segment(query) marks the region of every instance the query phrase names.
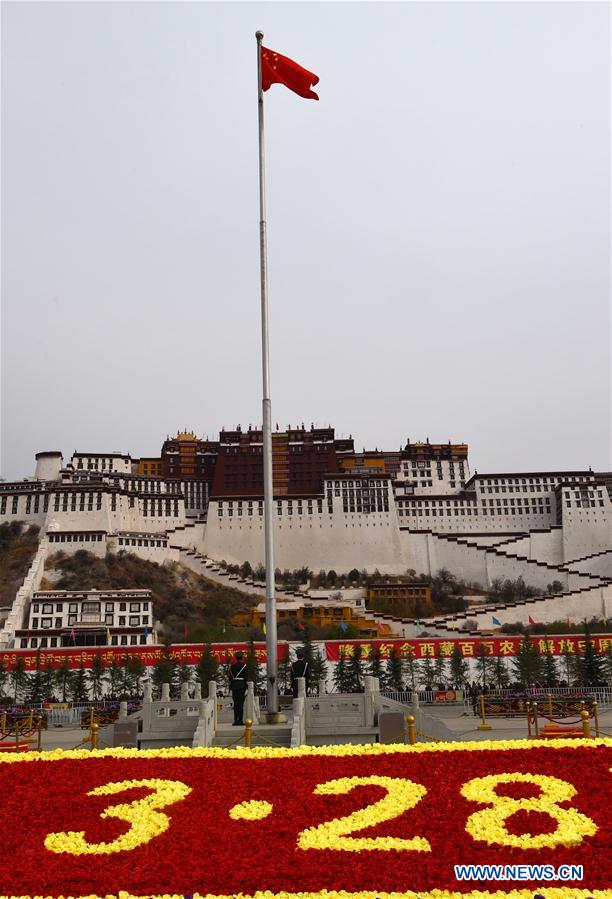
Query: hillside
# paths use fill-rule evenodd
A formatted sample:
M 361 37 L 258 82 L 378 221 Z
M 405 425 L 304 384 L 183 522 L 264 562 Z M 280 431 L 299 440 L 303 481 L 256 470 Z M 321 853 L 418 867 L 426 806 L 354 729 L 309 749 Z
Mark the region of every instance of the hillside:
M 214 583 L 177 563 L 160 564 L 144 560 L 130 553 L 107 554 L 105 558 L 99 558 L 81 549 L 70 557 L 60 552 L 48 558 L 41 589 L 83 590 L 88 589 L 148 589 L 152 591 L 154 606 L 154 618 L 164 624 L 164 635 L 174 640 L 184 640 L 184 629 L 186 624 L 189 641 L 203 641 L 245 639 L 248 635 L 248 630 L 228 623 L 231 616 L 251 608 L 253 601 L 235 589 Z
M 0 525 L 0 606 L 10 606 L 29 569 L 37 550 L 39 528 L 35 526 L 28 526 L 21 522 L 12 522 Z

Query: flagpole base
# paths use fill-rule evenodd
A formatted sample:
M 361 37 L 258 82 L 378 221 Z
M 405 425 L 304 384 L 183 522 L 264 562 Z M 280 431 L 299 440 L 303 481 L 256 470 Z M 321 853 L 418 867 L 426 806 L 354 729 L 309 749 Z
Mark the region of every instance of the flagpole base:
M 281 724 L 287 722 L 287 718 L 285 714 L 280 712 L 266 712 L 264 716 L 264 720 L 266 724 Z

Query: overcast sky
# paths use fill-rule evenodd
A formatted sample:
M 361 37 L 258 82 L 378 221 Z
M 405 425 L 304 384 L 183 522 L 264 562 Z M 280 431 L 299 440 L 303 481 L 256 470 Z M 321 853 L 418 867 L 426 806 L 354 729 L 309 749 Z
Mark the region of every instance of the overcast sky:
M 277 84 L 265 95 L 269 238 L 272 410 L 278 424 L 333 424 L 339 436 L 353 435 L 356 447 L 396 449 L 409 438 L 470 443 L 472 471 L 610 468 L 610 11 L 607 2 L 412 3 L 2 3 L 2 476 L 31 475 L 37 450 L 121 451 L 154 456 L 166 435 L 184 427 L 213 438 L 222 427 L 261 422 L 261 399 L 255 29 L 265 31 L 265 44 L 318 73 L 320 102 L 303 99 Z

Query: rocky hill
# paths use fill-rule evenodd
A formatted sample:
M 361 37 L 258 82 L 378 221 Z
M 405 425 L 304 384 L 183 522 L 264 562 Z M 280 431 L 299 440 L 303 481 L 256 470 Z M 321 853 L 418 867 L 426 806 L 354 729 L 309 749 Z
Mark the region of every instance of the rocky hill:
M 12 522 L 0 525 L 0 606 L 10 606 L 30 567 L 38 546 L 39 527 L 28 526 L 21 522 Z
M 230 587 L 217 584 L 177 563 L 160 564 L 142 559 L 129 553 L 107 554 L 104 559 L 82 550 L 70 556 L 60 552 L 48 558 L 41 589 L 83 590 L 88 589 L 148 589 L 152 591 L 154 606 L 154 618 L 163 624 L 164 636 L 174 640 L 183 640 L 186 624 L 188 641 L 205 641 L 246 639 L 249 635 L 248 630 L 230 624 L 230 618 L 238 612 L 247 611 L 256 601 Z

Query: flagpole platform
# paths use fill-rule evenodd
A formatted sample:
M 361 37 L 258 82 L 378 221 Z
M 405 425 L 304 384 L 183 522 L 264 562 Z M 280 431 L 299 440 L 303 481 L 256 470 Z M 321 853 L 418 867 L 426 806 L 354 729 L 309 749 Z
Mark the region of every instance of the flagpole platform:
M 266 724 L 277 724 L 286 723 L 288 719 L 284 713 L 280 712 L 267 712 L 263 715 Z

